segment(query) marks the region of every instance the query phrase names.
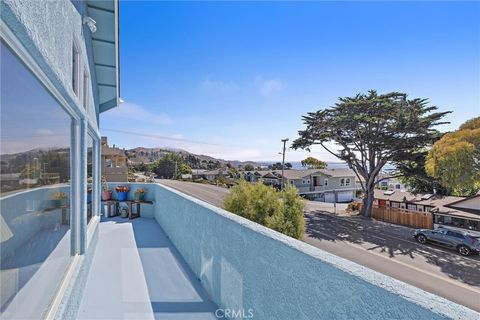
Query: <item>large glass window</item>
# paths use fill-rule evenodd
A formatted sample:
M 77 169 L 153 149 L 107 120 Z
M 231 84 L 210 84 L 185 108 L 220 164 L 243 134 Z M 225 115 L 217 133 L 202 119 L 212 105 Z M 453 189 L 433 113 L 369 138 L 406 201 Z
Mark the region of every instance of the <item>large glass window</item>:
M 93 202 L 94 194 L 93 186 L 94 178 L 94 169 L 93 148 L 94 144 L 93 139 L 90 135 L 87 135 L 87 223 L 90 221 L 93 213 L 93 206 L 94 200 Z
M 17 319 L 38 319 L 44 316 L 61 282 L 71 260 L 70 241 L 70 171 L 69 167 L 70 159 L 71 118 L 10 49 L 2 41 L 1 46 L 1 95 L 0 158 L 1 162 L 0 181 L 0 200 L 1 204 L 0 225 L 0 251 L 1 257 L 0 282 L 0 318 Z

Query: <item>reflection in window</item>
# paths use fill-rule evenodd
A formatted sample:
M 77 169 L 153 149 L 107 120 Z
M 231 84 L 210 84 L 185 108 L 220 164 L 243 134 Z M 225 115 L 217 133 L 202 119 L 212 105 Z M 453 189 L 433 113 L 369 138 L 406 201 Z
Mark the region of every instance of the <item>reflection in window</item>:
M 83 75 L 83 94 L 82 103 L 85 110 L 89 109 L 88 108 L 89 96 L 89 86 L 90 82 L 89 78 L 88 73 L 85 69 Z
M 92 211 L 93 205 L 93 169 L 93 140 L 92 138 L 89 134 L 87 137 L 87 223 L 91 220 L 93 209 Z
M 79 95 L 79 86 L 80 88 L 79 79 L 79 64 L 80 56 L 79 51 L 77 48 L 75 44 L 73 44 L 72 51 L 72 88 L 74 92 L 78 97 Z
M 70 131 L 71 119 L 40 83 L 2 41 L 1 46 L 1 93 L 0 158 L 1 162 L 0 179 L 1 206 L 0 223 L 0 251 L 1 257 L 0 280 L 0 318 L 21 318 L 38 319 L 43 317 L 51 302 L 70 262 L 70 218 L 69 195 Z

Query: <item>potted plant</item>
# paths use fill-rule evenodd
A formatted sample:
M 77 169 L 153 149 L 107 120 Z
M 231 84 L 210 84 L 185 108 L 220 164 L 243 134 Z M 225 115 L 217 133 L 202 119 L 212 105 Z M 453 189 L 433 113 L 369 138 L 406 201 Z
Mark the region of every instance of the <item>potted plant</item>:
M 129 190 L 128 186 L 118 185 L 115 189 L 117 193 L 117 197 L 119 201 L 123 201 L 127 200 L 127 198 Z
M 58 207 L 66 207 L 67 205 L 67 197 L 66 193 L 62 192 L 56 192 L 53 194 L 53 198 L 55 202 L 55 206 Z
M 102 200 L 106 201 L 111 199 L 112 193 L 112 191 L 108 189 L 108 185 L 105 177 L 103 175 L 102 177 Z
M 146 192 L 146 190 L 142 188 L 138 188 L 138 190 L 137 188 L 134 194 L 135 196 L 135 201 L 138 202 L 140 202 L 144 200 L 144 196 Z

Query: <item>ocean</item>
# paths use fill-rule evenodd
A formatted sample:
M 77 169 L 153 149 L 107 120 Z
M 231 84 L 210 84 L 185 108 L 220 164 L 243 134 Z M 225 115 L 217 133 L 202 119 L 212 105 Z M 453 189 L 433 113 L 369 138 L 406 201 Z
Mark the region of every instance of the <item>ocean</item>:
M 329 169 L 333 169 L 348 168 L 348 165 L 344 162 L 327 162 L 327 168 Z M 289 162 L 292 164 L 292 168 L 298 170 L 305 169 L 301 164 L 301 162 L 297 161 L 299 162 Z M 277 161 L 264 161 L 258 163 L 263 166 L 267 166 L 279 162 Z M 383 169 L 383 171 L 389 170 L 393 170 L 396 168 L 392 165 L 388 164 L 386 164 Z

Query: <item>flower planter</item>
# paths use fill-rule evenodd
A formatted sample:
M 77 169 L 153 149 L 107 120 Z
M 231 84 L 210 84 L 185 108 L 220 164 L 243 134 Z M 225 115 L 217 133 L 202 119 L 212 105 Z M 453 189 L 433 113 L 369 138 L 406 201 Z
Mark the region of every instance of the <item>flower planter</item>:
M 128 191 L 117 191 L 117 195 L 118 201 L 123 201 L 127 200 L 128 195 Z
M 135 192 L 135 201 L 139 202 L 144 201 L 144 199 L 145 193 L 141 192 Z
M 105 191 L 102 191 L 102 200 L 106 201 L 111 199 L 112 193 L 112 191 L 108 191 L 109 190 Z

